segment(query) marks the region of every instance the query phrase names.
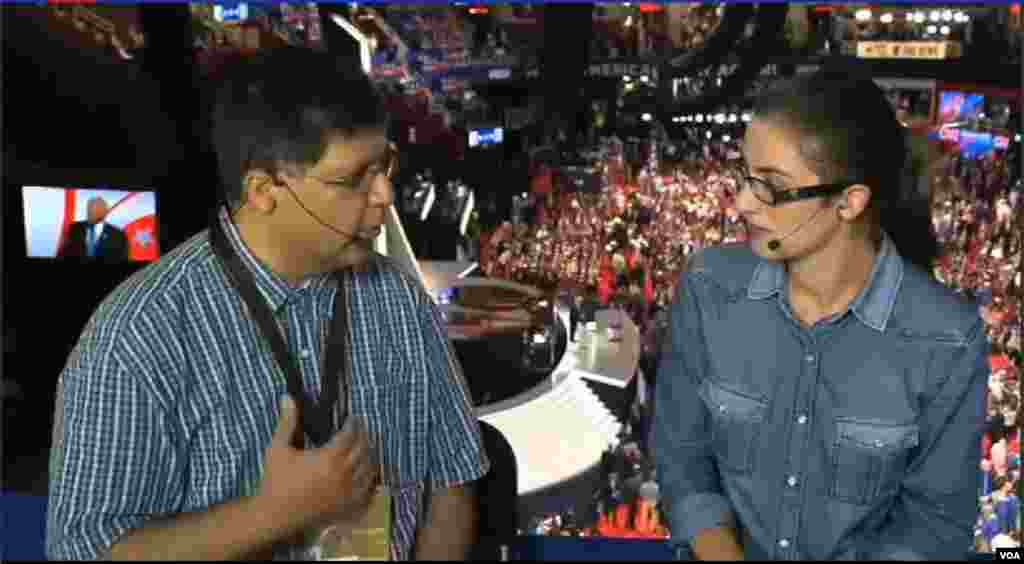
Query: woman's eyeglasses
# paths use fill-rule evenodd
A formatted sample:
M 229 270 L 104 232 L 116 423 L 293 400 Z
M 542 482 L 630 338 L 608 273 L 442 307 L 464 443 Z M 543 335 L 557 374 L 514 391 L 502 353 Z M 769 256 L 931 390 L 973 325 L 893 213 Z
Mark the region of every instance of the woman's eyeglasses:
M 745 175 L 737 175 L 735 192 L 736 196 L 745 189 L 749 189 L 756 198 L 765 205 L 772 207 L 796 201 L 836 195 L 856 183 L 852 182 L 833 183 L 807 186 L 784 190 L 775 187 L 765 180 Z

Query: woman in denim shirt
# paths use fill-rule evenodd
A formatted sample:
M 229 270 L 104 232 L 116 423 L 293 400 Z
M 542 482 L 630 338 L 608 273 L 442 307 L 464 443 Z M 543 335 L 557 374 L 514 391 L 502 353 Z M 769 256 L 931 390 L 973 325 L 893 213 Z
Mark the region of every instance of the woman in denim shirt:
M 666 347 L 660 358 L 652 441 L 674 540 L 702 559 L 767 559 L 910 560 L 963 558 L 976 519 L 989 347 L 977 305 L 934 281 L 932 266 L 938 253 L 927 200 L 913 191 L 905 132 L 883 94 L 871 79 L 827 69 L 760 96 L 745 139 L 746 174 L 736 198 L 751 235 L 748 243 L 707 249 L 693 258 L 677 289 Z

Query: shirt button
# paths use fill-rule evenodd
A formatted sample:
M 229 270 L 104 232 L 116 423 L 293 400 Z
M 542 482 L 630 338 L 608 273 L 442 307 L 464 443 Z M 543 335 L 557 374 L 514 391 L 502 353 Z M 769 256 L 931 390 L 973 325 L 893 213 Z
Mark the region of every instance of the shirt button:
M 816 359 L 817 358 L 813 355 L 809 355 L 805 356 L 805 361 L 810 364 L 811 364 L 815 363 Z
M 311 351 L 308 349 L 304 349 L 300 351 L 300 358 L 304 359 L 309 359 L 312 355 Z
M 791 542 L 787 539 L 783 538 L 778 541 L 778 546 L 781 548 L 785 549 L 789 547 Z
M 798 483 L 798 480 L 796 476 L 790 476 L 788 477 L 786 482 L 789 487 L 796 487 Z

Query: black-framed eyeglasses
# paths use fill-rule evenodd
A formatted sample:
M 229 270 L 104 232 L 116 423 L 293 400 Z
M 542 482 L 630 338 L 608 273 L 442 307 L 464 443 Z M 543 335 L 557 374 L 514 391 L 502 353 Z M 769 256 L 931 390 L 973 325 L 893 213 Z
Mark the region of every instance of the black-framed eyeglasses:
M 772 207 L 796 201 L 836 195 L 857 182 L 848 182 L 834 183 L 806 186 L 784 190 L 775 187 L 765 180 L 749 176 L 738 176 L 737 181 L 736 195 L 744 189 L 750 189 L 752 193 L 760 202 Z
M 345 189 L 364 194 L 370 192 L 373 182 L 379 174 L 385 175 L 388 179 L 393 181 L 397 176 L 400 169 L 400 154 L 397 147 L 394 143 L 388 143 L 385 155 L 379 160 L 369 165 L 365 170 L 354 176 L 332 180 L 328 180 L 307 174 L 307 178 L 311 178 L 331 187 Z

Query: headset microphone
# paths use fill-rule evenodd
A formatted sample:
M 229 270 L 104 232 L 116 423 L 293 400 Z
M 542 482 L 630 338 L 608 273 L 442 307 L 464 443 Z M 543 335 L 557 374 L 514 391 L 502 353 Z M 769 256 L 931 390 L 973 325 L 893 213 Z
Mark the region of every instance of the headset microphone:
M 779 238 L 770 240 L 767 242 L 767 246 L 770 251 L 777 251 L 782 246 L 782 242 L 794 235 L 805 227 L 815 219 L 823 212 L 829 208 L 825 207 L 820 209 L 810 216 L 809 218 L 785 235 Z
M 357 240 L 363 240 L 364 238 L 356 234 L 345 232 L 331 225 L 324 221 L 305 206 L 295 193 L 292 191 L 291 187 L 284 183 L 281 183 L 300 207 L 302 209 L 319 224 L 328 229 L 342 236 L 351 239 L 345 245 L 346 247 L 353 242 Z M 365 213 L 366 204 L 365 203 L 363 213 Z M 362 217 L 362 212 L 359 217 Z

